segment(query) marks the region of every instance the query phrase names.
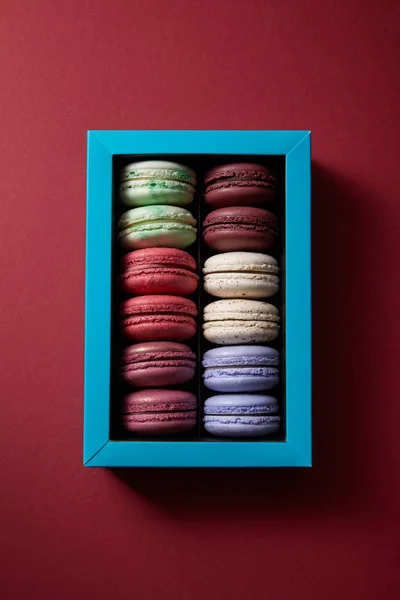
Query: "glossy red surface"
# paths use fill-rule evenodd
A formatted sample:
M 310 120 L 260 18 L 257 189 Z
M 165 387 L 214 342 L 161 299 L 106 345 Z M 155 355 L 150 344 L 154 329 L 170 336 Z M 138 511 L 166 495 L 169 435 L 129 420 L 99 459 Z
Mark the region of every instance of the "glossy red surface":
M 400 100 L 398 70 L 400 11 L 396 0 L 319 0 L 165 2 L 94 1 L 3 0 L 0 11 L 1 67 L 1 293 L 1 517 L 0 595 L 3 600 L 79 600 L 142 599 L 157 600 L 250 600 L 268 597 L 277 600 L 396 600 L 400 595 L 398 558 L 400 488 L 399 403 L 400 302 L 399 245 L 400 220 L 398 142 Z M 314 407 L 314 468 L 309 470 L 85 470 L 82 466 L 83 327 L 86 129 L 121 129 L 296 129 L 313 129 Z

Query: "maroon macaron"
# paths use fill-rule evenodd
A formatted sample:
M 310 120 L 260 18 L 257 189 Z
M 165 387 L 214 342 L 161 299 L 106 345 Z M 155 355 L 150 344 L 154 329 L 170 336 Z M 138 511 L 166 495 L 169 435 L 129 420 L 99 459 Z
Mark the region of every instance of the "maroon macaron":
M 165 341 L 156 341 L 135 344 L 124 349 L 122 358 L 121 375 L 126 382 L 132 385 L 143 388 L 158 387 L 183 384 L 193 379 L 196 367 L 196 357 L 193 351 L 185 344 Z
M 276 199 L 276 190 L 277 182 L 276 178 L 272 172 L 268 167 L 252 163 L 233 163 L 215 167 L 205 174 L 205 198 L 206 202 L 216 209 L 233 206 L 262 206 Z
M 234 251 L 250 251 L 261 252 L 271 248 L 278 237 L 277 217 L 272 213 L 264 209 L 241 206 L 222 208 L 211 212 L 205 219 L 203 225 L 203 240 L 212 249 L 225 252 Z
M 128 299 L 121 306 L 121 329 L 128 339 L 134 341 L 185 341 L 193 337 L 196 332 L 196 323 L 195 318 L 198 313 L 197 308 L 194 302 L 186 298 L 168 295 L 146 295 Z
M 122 260 L 122 266 L 121 285 L 126 293 L 136 295 L 153 294 L 190 295 L 197 289 L 199 277 L 196 273 L 196 261 L 189 253 L 179 249 L 171 248 L 146 248 L 127 253 Z
M 124 414 L 122 418 L 124 427 L 129 431 L 144 435 L 162 435 L 177 434 L 192 429 L 196 424 L 197 399 L 193 393 L 184 390 L 164 389 L 148 389 L 131 393 L 123 399 L 123 410 Z

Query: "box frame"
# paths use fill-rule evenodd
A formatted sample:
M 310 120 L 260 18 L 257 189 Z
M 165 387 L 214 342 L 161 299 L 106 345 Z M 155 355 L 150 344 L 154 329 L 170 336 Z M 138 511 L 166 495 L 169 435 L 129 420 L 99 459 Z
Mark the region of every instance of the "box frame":
M 312 467 L 311 368 L 311 132 L 306 130 L 222 131 L 143 131 L 98 131 L 88 131 L 87 178 L 85 329 L 84 436 L 83 463 L 90 467 Z M 284 155 L 286 164 L 285 199 L 286 222 L 285 239 L 286 275 L 286 439 L 282 441 L 125 441 L 110 440 L 110 371 L 111 317 L 113 158 L 115 154 L 160 154 L 197 154 Z

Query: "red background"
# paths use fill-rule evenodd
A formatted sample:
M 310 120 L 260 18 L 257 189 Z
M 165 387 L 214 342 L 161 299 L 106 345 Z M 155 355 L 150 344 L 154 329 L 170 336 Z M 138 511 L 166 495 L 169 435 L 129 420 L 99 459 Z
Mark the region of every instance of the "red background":
M 398 561 L 400 482 L 399 446 L 400 222 L 398 147 L 400 93 L 398 75 L 400 10 L 396 0 L 246 0 L 188 2 L 101 0 L 3 0 L 0 7 L 1 77 L 1 346 L 1 496 L 2 545 L 0 597 L 4 600 L 144 598 L 166 600 L 269 598 L 390 600 L 400 597 Z M 309 470 L 135 470 L 129 471 L 85 470 L 82 466 L 83 323 L 86 129 L 111 129 L 297 129 L 313 129 L 314 240 L 314 468 Z

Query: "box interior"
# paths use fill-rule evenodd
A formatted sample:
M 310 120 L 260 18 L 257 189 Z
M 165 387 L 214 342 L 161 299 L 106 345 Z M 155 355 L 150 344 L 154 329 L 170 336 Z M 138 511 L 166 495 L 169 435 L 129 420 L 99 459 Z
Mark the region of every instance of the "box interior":
M 285 221 L 285 155 L 237 155 L 187 154 L 183 155 L 171 154 L 145 154 L 113 155 L 113 200 L 112 257 L 111 345 L 110 386 L 110 440 L 151 441 L 208 441 L 228 443 L 234 438 L 221 438 L 209 435 L 205 430 L 203 424 L 203 410 L 204 402 L 208 397 L 217 393 L 207 389 L 202 383 L 202 357 L 205 352 L 216 345 L 210 343 L 202 337 L 202 314 L 204 305 L 219 299 L 211 296 L 204 291 L 202 285 L 202 268 L 206 259 L 216 253 L 204 244 L 202 238 L 202 224 L 206 215 L 214 209 L 205 203 L 203 196 L 204 173 L 214 166 L 234 162 L 251 162 L 266 165 L 272 169 L 278 180 L 278 191 L 276 204 L 264 207 L 275 213 L 279 219 L 279 241 L 274 248 L 265 252 L 278 259 L 280 270 L 280 290 L 277 295 L 265 299 L 266 302 L 276 305 L 280 312 L 280 334 L 277 340 L 264 344 L 277 348 L 280 352 L 280 386 L 265 393 L 277 396 L 280 403 L 281 429 L 279 433 L 269 436 L 254 438 L 235 438 L 234 441 L 271 442 L 286 440 L 286 394 L 285 375 L 286 371 L 285 350 Z M 129 344 L 120 333 L 120 303 L 128 297 L 120 288 L 119 281 L 121 258 L 125 252 L 119 245 L 117 224 L 121 214 L 132 208 L 121 203 L 119 199 L 119 174 L 122 167 L 129 163 L 141 160 L 160 160 L 164 159 L 190 166 L 196 173 L 197 179 L 196 193 L 192 204 L 185 206 L 197 220 L 198 235 L 195 244 L 186 249 L 196 260 L 200 279 L 198 291 L 190 297 L 198 306 L 197 333 L 193 339 L 183 343 L 190 346 L 197 355 L 197 368 L 195 377 L 192 382 L 174 388 L 192 391 L 198 397 L 198 415 L 196 428 L 188 434 L 169 436 L 141 436 L 125 431 L 121 424 L 121 402 L 124 395 L 135 390 L 123 382 L 119 373 L 121 352 L 123 347 Z

